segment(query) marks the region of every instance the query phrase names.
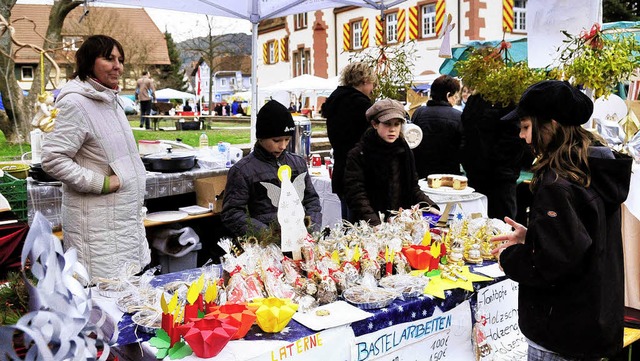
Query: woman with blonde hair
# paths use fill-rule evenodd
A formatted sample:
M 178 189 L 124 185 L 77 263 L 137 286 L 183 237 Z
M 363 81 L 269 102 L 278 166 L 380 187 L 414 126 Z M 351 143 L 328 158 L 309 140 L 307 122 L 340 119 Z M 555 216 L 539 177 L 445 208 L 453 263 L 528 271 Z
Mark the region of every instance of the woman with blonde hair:
M 342 217 L 348 220 L 348 209 L 344 200 L 344 174 L 346 163 L 347 153 L 354 147 L 370 124 L 365 115 L 366 111 L 372 104 L 371 96 L 376 83 L 376 77 L 370 66 L 361 62 L 355 62 L 347 65 L 341 72 L 340 85 L 327 99 L 321 109 L 322 116 L 326 118 L 327 134 L 333 150 L 334 164 L 332 179 L 332 191 L 338 195 L 342 204 Z

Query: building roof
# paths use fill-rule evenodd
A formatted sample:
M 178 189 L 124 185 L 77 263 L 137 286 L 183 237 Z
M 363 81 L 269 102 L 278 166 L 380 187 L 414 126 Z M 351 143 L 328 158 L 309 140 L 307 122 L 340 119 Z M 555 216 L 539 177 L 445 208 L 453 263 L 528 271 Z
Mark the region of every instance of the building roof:
M 65 19 L 62 31 L 63 38 L 67 36 L 84 37 L 95 34 L 102 33 L 109 35 L 117 39 L 123 45 L 128 62 L 129 56 L 128 49 L 139 47 L 134 42 L 139 41 L 150 45 L 145 53 L 145 63 L 152 65 L 165 65 L 170 64 L 166 42 L 163 34 L 144 9 L 137 8 L 91 7 L 88 15 L 79 21 L 84 11 L 84 7 L 79 6 L 68 14 Z M 43 47 L 44 42 L 44 36 L 48 27 L 51 5 L 17 4 L 12 8 L 11 23 L 15 30 L 15 39 L 19 42 Z M 37 63 L 41 56 L 30 48 L 25 48 L 15 53 L 15 63 Z M 61 64 L 74 62 L 74 55 L 72 51 L 58 50 L 54 59 Z M 14 43 L 13 49 L 14 53 L 17 48 Z M 62 44 L 58 47 L 62 49 Z

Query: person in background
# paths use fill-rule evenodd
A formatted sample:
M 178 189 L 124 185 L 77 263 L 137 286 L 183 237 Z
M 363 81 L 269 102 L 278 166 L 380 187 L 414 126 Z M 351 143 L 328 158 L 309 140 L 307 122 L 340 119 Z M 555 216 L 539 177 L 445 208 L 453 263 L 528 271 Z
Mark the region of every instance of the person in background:
M 322 106 L 321 111 L 322 116 L 326 118 L 327 134 L 332 147 L 334 160 L 332 180 L 332 191 L 341 199 L 342 219 L 349 219 L 349 214 L 347 204 L 344 198 L 344 177 L 347 154 L 356 144 L 370 124 L 365 115 L 368 108 L 372 105 L 371 96 L 376 83 L 376 78 L 371 68 L 367 64 L 360 62 L 349 63 L 342 71 L 340 79 L 340 86 L 330 95 Z
M 439 208 L 419 187 L 413 156 L 409 146 L 402 136 L 401 129 L 406 119 L 406 113 L 402 104 L 392 99 L 383 99 L 378 101 L 366 111 L 366 117 L 371 123 L 372 127 L 366 130 L 360 142 L 348 152 L 344 181 L 344 193 L 352 217 L 349 221 L 354 222 L 362 220 L 367 221 L 373 226 L 378 225 L 383 221 L 378 213 L 388 217 L 391 211 L 396 211 L 402 208 L 407 209 L 419 203 L 437 214 Z
M 469 96 L 471 95 L 471 91 L 468 86 L 463 85 L 460 92 L 460 96 L 457 101 L 453 106 L 453 108 L 459 110 L 459 111 L 463 111 Z
M 528 229 L 507 217 L 505 221 L 515 228 L 513 233 L 494 237 L 493 241 L 504 242 L 495 249 L 500 265 L 508 277 L 519 283 L 519 327 L 529 341 L 528 360 L 598 360 L 616 355 L 623 346 L 624 291 L 624 276 L 620 208 L 629 191 L 632 161 L 629 157 L 613 152 L 581 125 L 589 120 L 593 111 L 593 101 L 567 82 L 552 80 L 534 84 L 524 92 L 516 109 L 504 117 L 520 121 L 520 135 L 533 149 L 538 158 L 532 169 L 535 174 L 532 181 L 533 201 Z
M 411 122 L 420 127 L 423 133 L 422 142 L 413 150 L 418 178 L 425 178 L 431 174 L 461 174 L 460 165 L 460 151 L 463 130 L 461 119 L 461 112 L 451 106 L 456 103 L 460 88 L 460 84 L 458 80 L 448 75 L 443 75 L 433 80 L 430 93 L 431 97 L 426 106 L 419 107 L 413 114 Z
M 231 116 L 231 107 L 229 103 L 225 103 L 224 106 L 224 108 L 223 115 L 230 116 Z
M 296 107 L 294 103 L 295 102 L 290 102 L 290 105 L 288 109 L 289 112 L 294 113 L 296 112 Z
M 513 219 L 517 215 L 516 194 L 516 188 L 522 165 L 522 159 L 526 146 L 519 137 L 519 120 L 500 120 L 504 116 L 512 110 L 514 106 L 502 106 L 489 102 L 480 94 L 476 93 L 469 97 L 461 116 L 463 132 L 463 137 L 461 149 L 461 160 L 469 186 L 479 193 L 486 195 L 488 202 L 488 217 L 501 219 L 507 216 Z
M 260 182 L 271 183 L 279 187 L 281 183 L 278 177 L 278 170 L 281 165 L 287 165 L 291 167 L 291 181 L 295 180 L 298 175 L 305 173 L 304 179 L 305 189 L 302 204 L 314 230 L 318 230 L 322 223 L 320 202 L 308 173 L 306 159 L 294 153 L 290 153 L 286 149 L 295 130 L 295 125 L 292 117 L 286 107 L 275 100 L 271 100 L 264 105 L 257 114 L 256 129 L 257 141 L 252 152 L 231 167 L 228 174 L 221 216 L 222 222 L 234 236 L 239 237 L 263 231 L 272 226 L 279 228 L 277 222 L 277 209 L 272 203 L 267 194 L 267 189 Z
M 215 114 L 219 116 L 225 115 L 223 113 L 223 107 L 221 103 L 215 103 L 214 110 Z
M 183 107 L 183 111 L 186 112 L 190 112 L 192 111 L 192 107 L 191 107 L 189 102 L 188 99 Z
M 150 78 L 148 71 L 143 71 L 141 78 L 137 80 L 136 91 L 136 100 L 138 100 L 140 105 L 140 128 L 150 129 L 150 120 L 147 116 L 151 114 L 152 102 L 155 101 L 155 91 L 156 91 L 153 79 Z
M 242 105 L 242 103 L 238 102 L 237 113 L 238 114 L 243 115 L 241 116 L 245 116 L 247 115 Z
M 239 104 L 237 100 L 233 100 L 231 107 L 231 115 L 235 115 L 238 114 L 238 108 Z
M 62 182 L 63 192 L 61 215 L 65 249 L 76 248 L 79 261 L 85 266 L 91 278 L 98 277 L 115 277 L 122 273 L 125 262 L 134 265 L 136 270 L 142 270 L 150 261 L 150 251 L 144 228 L 142 210 L 146 186 L 146 172 L 137 149 L 137 145 L 118 95 L 125 57 L 121 44 L 113 38 L 103 35 L 95 35 L 86 39 L 76 53 L 75 78 L 66 83 L 59 94 L 56 103 L 58 113 L 54 130 L 44 136 L 42 151 L 42 166 L 46 173 Z

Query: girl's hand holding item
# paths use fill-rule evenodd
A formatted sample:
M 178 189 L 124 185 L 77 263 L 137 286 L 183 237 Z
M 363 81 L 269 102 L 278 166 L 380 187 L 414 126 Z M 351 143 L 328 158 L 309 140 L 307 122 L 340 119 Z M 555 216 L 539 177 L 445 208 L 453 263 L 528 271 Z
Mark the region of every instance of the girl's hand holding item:
M 525 239 L 527 228 L 508 217 L 505 217 L 505 222 L 513 227 L 514 231 L 508 234 L 499 235 L 491 238 L 491 242 L 504 242 L 491 252 L 493 254 L 497 254 L 498 261 L 502 251 L 508 247 L 517 244 L 523 244 Z

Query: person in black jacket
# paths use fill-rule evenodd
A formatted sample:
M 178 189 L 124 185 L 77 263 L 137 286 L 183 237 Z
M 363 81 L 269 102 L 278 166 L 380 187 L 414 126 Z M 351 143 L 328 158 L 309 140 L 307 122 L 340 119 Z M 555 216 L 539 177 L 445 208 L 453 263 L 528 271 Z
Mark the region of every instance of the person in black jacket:
M 322 106 L 321 113 L 326 119 L 328 137 L 333 150 L 333 156 L 334 160 L 332 180 L 332 191 L 338 195 L 342 204 L 342 219 L 348 219 L 348 211 L 344 197 L 344 176 L 347 153 L 354 147 L 370 124 L 365 115 L 366 111 L 373 104 L 370 98 L 377 80 L 369 65 L 359 62 L 354 62 L 346 66 L 341 73 L 340 86 L 330 95 Z
M 406 113 L 401 103 L 391 99 L 382 99 L 367 110 L 366 117 L 371 123 L 372 127 L 366 130 L 361 140 L 347 155 L 347 163 L 345 171 L 344 185 L 345 197 L 352 217 L 350 221 L 354 222 L 362 220 L 368 221 L 372 225 L 379 225 L 383 220 L 378 213 L 382 213 L 385 217 L 401 208 L 407 209 L 419 203 L 426 207 L 430 207 L 432 212 L 437 213 L 439 208 L 419 187 L 413 156 L 408 144 L 401 135 L 401 128 L 406 119 Z
M 463 137 L 461 151 L 461 161 L 470 187 L 488 197 L 488 217 L 501 219 L 506 216 L 514 219 L 517 213 L 516 198 L 516 187 L 521 168 L 521 159 L 526 145 L 519 138 L 519 125 L 518 120 L 499 120 L 513 109 L 513 105 L 504 107 L 492 104 L 483 98 L 481 94 L 474 94 L 469 97 L 461 116 L 463 128 Z
M 519 327 L 529 341 L 528 360 L 594 360 L 615 355 L 623 347 L 624 277 L 620 208 L 629 193 L 632 159 L 613 152 L 580 125 L 589 120 L 593 110 L 593 102 L 583 93 L 566 82 L 553 80 L 540 82 L 528 88 L 522 96 L 518 106 L 506 119 L 519 119 L 521 127 L 520 136 L 532 147 L 539 160 L 533 165 L 534 177 L 532 181 L 533 199 L 528 229 L 508 218 L 504 220 L 515 228 L 515 232 L 492 239 L 505 242 L 495 250 L 501 266 L 508 277 L 519 283 Z
M 423 138 L 420 144 L 413 149 L 418 177 L 425 178 L 431 174 L 461 174 L 460 167 L 460 150 L 463 132 L 460 111 L 453 108 L 453 104 L 455 104 L 460 90 L 460 81 L 448 75 L 442 75 L 434 80 L 431 86 L 430 93 L 431 98 L 426 105 L 417 109 L 412 117 L 412 123 L 420 127 L 423 133 Z
M 278 177 L 278 170 L 281 165 L 288 165 L 291 169 L 291 179 L 292 183 L 300 174 L 306 173 L 304 180 L 305 185 L 304 196 L 301 201 L 306 214 L 310 219 L 313 230 L 319 230 L 321 223 L 321 207 L 319 198 L 313 186 L 307 170 L 306 160 L 297 154 L 291 153 L 286 150 L 295 129 L 293 118 L 285 106 L 272 99 L 262 107 L 257 115 L 256 130 L 257 141 L 252 152 L 232 166 L 228 173 L 221 215 L 221 220 L 226 227 L 234 236 L 239 237 L 251 234 L 256 234 L 269 228 L 273 222 L 274 229 L 279 229 L 277 222 L 277 209 L 267 195 L 267 188 L 260 182 L 268 182 L 280 187 L 281 183 Z

